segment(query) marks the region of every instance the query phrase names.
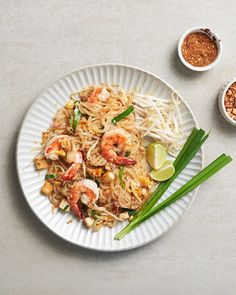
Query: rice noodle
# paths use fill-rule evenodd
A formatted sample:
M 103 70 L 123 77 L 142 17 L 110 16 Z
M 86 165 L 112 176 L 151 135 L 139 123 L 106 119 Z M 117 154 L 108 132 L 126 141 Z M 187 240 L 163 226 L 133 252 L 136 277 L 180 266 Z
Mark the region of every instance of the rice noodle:
M 179 108 L 180 101 L 176 93 L 172 94 L 171 100 L 137 93 L 127 93 L 114 84 L 110 86 L 103 84 L 99 86 L 89 86 L 79 92 L 70 95 L 70 100 L 65 107 L 58 110 L 51 127 L 43 133 L 41 158 L 44 158 L 46 147 L 55 136 L 62 138 L 59 145 L 56 141 L 57 152 L 60 156 L 48 161 L 48 174 L 57 175 L 46 180 L 54 187 L 48 197 L 54 207 L 58 207 L 63 199 L 69 202 L 73 195 L 72 191 L 76 185 L 83 183 L 85 177 L 87 182 L 93 180 L 93 195 L 98 190 L 98 198 L 91 203 L 83 204 L 80 196 L 76 204 L 79 209 L 83 211 L 82 218 L 89 217 L 94 219 L 93 228 L 97 230 L 103 226 L 114 227 L 117 221 L 123 221 L 119 214 L 133 210 L 139 210 L 143 204 L 148 198 L 154 187 L 154 183 L 150 177 L 145 154 L 144 142 L 150 140 L 161 142 L 170 154 L 176 154 L 181 145 L 180 143 L 183 136 L 181 115 Z M 116 154 L 136 160 L 136 164 L 132 166 L 123 166 L 122 179 L 121 185 L 120 167 L 104 158 L 101 148 L 101 142 L 104 135 L 115 129 L 122 130 L 130 144 L 127 151 L 124 144 L 111 147 Z M 74 156 L 80 151 L 82 159 L 75 173 L 71 179 L 62 178 L 72 168 Z M 130 105 L 134 105 L 135 111 L 116 123 L 115 127 L 111 120 L 126 110 Z M 103 91 L 106 95 L 106 100 L 100 99 L 95 102 L 88 101 L 96 91 L 97 87 L 103 87 Z M 75 105 L 77 105 L 80 115 L 77 125 L 73 127 L 73 121 L 75 117 Z M 112 179 L 107 181 L 105 175 L 112 173 Z M 95 181 L 100 185 L 98 189 Z M 125 156 L 126 151 L 130 154 Z

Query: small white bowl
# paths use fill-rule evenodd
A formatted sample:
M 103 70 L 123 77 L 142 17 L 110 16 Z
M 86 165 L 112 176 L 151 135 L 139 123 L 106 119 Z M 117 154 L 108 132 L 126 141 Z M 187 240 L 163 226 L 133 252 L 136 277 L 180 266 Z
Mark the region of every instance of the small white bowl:
M 225 108 L 224 101 L 225 95 L 230 86 L 235 82 L 236 82 L 236 78 L 234 78 L 227 82 L 222 88 L 219 94 L 218 101 L 219 108 L 222 115 L 225 120 L 229 123 L 234 126 L 236 126 L 236 121 L 230 117 Z
M 185 66 L 192 70 L 200 72 L 201 71 L 206 71 L 214 67 L 219 61 L 221 57 L 222 53 L 222 41 L 220 37 L 210 28 L 202 26 L 198 26 L 190 29 L 183 34 L 179 41 L 178 46 L 178 54 L 180 59 Z M 199 32 L 204 33 L 211 37 L 215 42 L 217 46 L 218 49 L 218 53 L 216 58 L 213 62 L 206 66 L 202 67 L 196 67 L 187 62 L 184 58 L 182 54 L 181 48 L 184 41 L 187 35 L 188 35 L 195 32 Z

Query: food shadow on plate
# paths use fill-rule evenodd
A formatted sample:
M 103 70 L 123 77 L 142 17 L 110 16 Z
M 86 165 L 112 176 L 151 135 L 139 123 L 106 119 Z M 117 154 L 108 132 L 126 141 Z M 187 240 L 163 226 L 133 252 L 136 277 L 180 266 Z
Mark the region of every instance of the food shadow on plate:
M 96 256 L 96 260 L 113 259 L 126 259 L 128 255 L 132 255 L 136 255 L 138 251 L 143 251 L 144 247 L 147 250 L 150 246 L 150 244 L 132 250 L 132 254 L 131 251 L 113 252 L 99 252 L 98 256 L 98 251 L 86 249 L 72 244 L 64 240 L 51 231 L 36 217 L 27 203 L 22 191 L 21 190 L 17 174 L 16 165 L 15 153 L 17 137 L 19 129 L 19 125 L 12 138 L 9 150 L 8 151 L 7 160 L 9 164 L 8 168 L 7 173 L 8 186 L 10 191 L 12 205 L 11 207 L 15 214 L 24 225 L 25 230 L 27 230 L 38 239 L 55 249 L 55 251 L 59 252 L 63 255 L 73 256 L 73 257 L 85 260 L 93 260 Z M 14 179 L 15 186 L 12 186 L 12 180 Z

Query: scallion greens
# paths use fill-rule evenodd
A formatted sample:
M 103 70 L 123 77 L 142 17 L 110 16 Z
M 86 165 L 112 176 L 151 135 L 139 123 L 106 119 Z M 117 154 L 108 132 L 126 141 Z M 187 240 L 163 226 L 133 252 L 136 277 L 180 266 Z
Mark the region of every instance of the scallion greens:
M 174 180 L 182 171 L 189 163 L 199 150 L 204 142 L 205 142 L 209 135 L 204 133 L 206 132 L 202 129 L 198 130 L 194 128 L 188 139 L 177 157 L 174 163 L 175 169 L 175 173 L 170 179 L 166 181 L 161 183 L 153 193 L 151 197 L 144 205 L 141 210 L 137 213 L 132 221 L 121 231 L 114 238 L 120 240 L 129 233 L 140 224 L 147 219 L 161 210 L 170 205 L 194 189 L 213 175 L 221 169 L 226 165 L 232 160 L 230 156 L 222 155 L 206 167 L 172 195 L 164 201 L 158 204 L 157 203 L 162 196 Z
M 121 120 L 126 117 L 131 113 L 134 111 L 134 107 L 132 105 L 130 106 L 123 112 L 117 116 L 112 119 L 112 123 L 115 124 Z

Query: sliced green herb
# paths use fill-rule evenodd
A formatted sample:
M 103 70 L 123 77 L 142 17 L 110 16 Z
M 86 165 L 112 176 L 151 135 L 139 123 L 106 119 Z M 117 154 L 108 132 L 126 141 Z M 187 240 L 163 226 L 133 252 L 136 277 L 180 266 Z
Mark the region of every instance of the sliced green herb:
M 90 213 L 92 215 L 96 214 L 96 211 L 95 210 L 91 210 Z
M 100 186 L 100 182 L 96 179 L 94 180 L 98 187 Z
M 95 218 L 95 219 L 99 218 L 99 215 L 97 211 L 93 210 L 92 209 L 89 213 L 89 216 Z
M 66 205 L 63 210 L 65 210 L 66 211 L 69 207 L 69 205 Z
M 128 209 L 126 209 L 125 212 L 128 212 L 130 216 L 132 216 L 136 214 L 138 212 L 136 210 Z
M 80 120 L 81 114 L 79 108 L 79 102 L 77 101 L 75 102 L 74 117 L 72 126 L 74 130 L 75 130 L 79 120 Z
M 132 151 L 128 151 L 125 153 L 125 157 L 129 157 L 129 156 L 131 152 Z
M 53 173 L 54 174 L 46 174 L 45 176 L 45 180 L 49 179 L 53 179 L 57 177 L 57 174 Z
M 80 111 L 78 110 L 80 109 L 75 109 L 74 112 L 73 128 L 75 130 L 81 115 Z
M 121 166 L 119 169 L 119 174 L 118 175 L 120 184 L 123 189 L 125 188 L 125 183 L 123 179 L 124 170 L 124 166 Z
M 130 106 L 122 113 L 112 119 L 112 123 L 115 124 L 121 120 L 126 117 L 131 113 L 134 111 L 134 107 L 132 105 Z

